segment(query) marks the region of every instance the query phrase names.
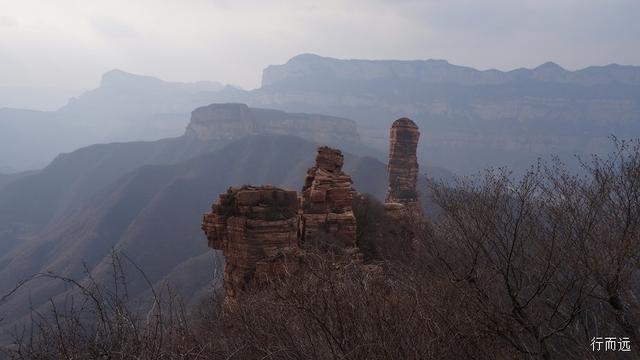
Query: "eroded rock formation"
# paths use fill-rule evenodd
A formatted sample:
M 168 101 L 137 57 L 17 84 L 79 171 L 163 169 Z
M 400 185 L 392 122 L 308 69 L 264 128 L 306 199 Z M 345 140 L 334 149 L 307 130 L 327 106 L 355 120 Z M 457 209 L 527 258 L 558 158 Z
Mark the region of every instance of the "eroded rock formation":
M 220 195 L 217 203 L 213 205 L 212 212 L 203 216 L 202 228 L 207 236 L 209 247 L 223 251 L 226 261 L 224 275 L 225 294 L 229 298 L 237 297 L 238 292 L 282 273 L 295 271 L 298 265 L 297 260 L 303 242 L 331 242 L 344 249 L 356 262 L 362 262 L 362 256 L 356 244 L 356 221 L 353 211 L 354 190 L 351 177 L 342 171 L 344 159 L 341 151 L 324 146 L 319 148 L 315 166 L 308 170 L 302 194 L 269 186 L 232 188 Z
M 417 125 L 411 120 L 407 118 L 402 118 L 395 121 L 392 126 L 390 132 L 389 160 L 388 167 L 388 176 L 389 186 L 385 204 L 386 208 L 392 213 L 403 209 L 407 209 L 421 211 L 416 188 L 418 178 L 419 168 L 417 157 L 417 147 L 420 135 Z
M 325 146 L 319 148 L 316 160 L 316 165 L 308 170 L 304 186 L 302 190 L 302 222 L 303 226 L 302 237 L 304 242 L 313 242 L 322 237 L 329 241 L 338 241 L 340 246 L 344 246 L 349 251 L 359 260 L 356 239 L 356 222 L 352 205 L 355 191 L 352 187 L 352 178 L 341 170 L 345 159 L 340 150 L 333 149 Z
M 270 276 L 279 269 L 273 259 L 284 256 L 291 250 L 299 247 L 299 203 L 296 191 L 288 191 L 270 186 L 255 187 L 246 186 L 241 188 L 231 188 L 225 193 L 220 195 L 218 203 L 213 205 L 212 212 L 204 215 L 202 227 L 208 239 L 209 246 L 215 249 L 222 250 L 226 260 L 224 275 L 224 286 L 226 295 L 233 298 L 240 291 L 266 277 Z
M 351 176 L 343 172 L 344 157 L 341 151 L 324 146 L 318 149 L 315 166 L 308 170 L 301 194 L 270 186 L 231 188 L 219 197 L 218 203 L 213 205 L 212 212 L 204 215 L 202 227 L 207 236 L 210 247 L 223 251 L 226 261 L 224 276 L 224 285 L 226 298 L 235 298 L 240 291 L 281 274 L 298 271 L 302 265 L 303 245 L 333 245 L 345 250 L 356 263 L 363 264 L 363 256 L 357 244 L 357 224 L 353 209 L 354 198 L 361 196 L 353 189 Z M 389 187 L 385 208 L 393 219 L 405 218 L 407 214 L 422 216 L 416 188 L 418 169 L 416 150 L 420 134 L 416 125 L 409 119 L 403 118 L 394 122 L 391 131 L 389 163 Z

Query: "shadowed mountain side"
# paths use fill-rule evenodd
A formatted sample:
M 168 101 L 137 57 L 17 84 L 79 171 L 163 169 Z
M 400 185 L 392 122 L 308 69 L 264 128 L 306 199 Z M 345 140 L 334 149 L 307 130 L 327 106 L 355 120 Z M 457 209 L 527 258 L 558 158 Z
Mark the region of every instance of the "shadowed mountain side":
M 212 151 L 227 143 L 223 141 L 200 141 L 182 137 L 149 142 L 118 143 L 95 145 L 80 149 L 71 153 L 58 156 L 48 167 L 32 175 L 24 176 L 0 188 L 0 250 L 6 251 L 17 243 L 33 237 L 36 232 L 43 229 L 47 224 L 59 222 L 63 216 L 85 205 L 88 199 L 123 175 L 141 166 L 149 164 L 169 164 L 185 160 L 206 152 Z
M 277 136 L 257 136 L 239 140 L 217 151 L 172 165 L 142 167 L 124 176 L 100 193 L 92 197 L 84 206 L 51 224 L 37 236 L 0 258 L 0 289 L 10 289 L 18 280 L 40 271 L 50 271 L 76 277 L 82 277 L 83 261 L 98 281 L 107 279 L 110 264 L 109 255 L 112 247 L 122 251 L 143 269 L 152 282 L 159 282 L 166 278 L 181 278 L 175 270 L 178 266 L 214 267 L 207 259 L 192 260 L 207 252 L 207 246 L 200 229 L 200 218 L 217 194 L 226 190 L 228 186 L 240 184 L 271 184 L 292 189 L 301 189 L 306 169 L 312 165 L 317 145 L 295 137 Z M 386 165 L 373 159 L 347 156 L 345 170 L 353 175 L 356 189 L 382 198 L 386 189 Z M 53 281 L 43 281 L 16 295 L 2 306 L 2 314 L 25 315 L 30 301 L 37 307 L 53 296 L 64 296 L 65 287 Z M 201 289 L 210 283 L 211 271 L 195 274 L 194 282 L 183 290 Z M 133 295 L 145 288 L 144 280 L 133 275 L 130 287 Z
M 260 134 L 295 135 L 314 141 L 331 144 L 356 153 L 381 157 L 378 153 L 359 142 L 355 124 L 352 120 L 311 114 L 294 114 L 264 109 L 252 109 L 243 104 L 214 104 L 193 110 L 191 123 L 187 128 L 184 136 L 149 142 L 115 143 L 89 146 L 70 153 L 59 155 L 48 167 L 36 174 L 13 182 L 0 191 L 0 249 L 6 250 L 20 238 L 41 228 L 51 221 L 56 222 L 58 218 L 56 214 L 66 214 L 68 210 L 83 205 L 83 201 L 124 174 L 142 165 L 175 163 L 215 149 L 230 142 L 247 136 Z M 144 80 L 155 84 L 158 80 Z

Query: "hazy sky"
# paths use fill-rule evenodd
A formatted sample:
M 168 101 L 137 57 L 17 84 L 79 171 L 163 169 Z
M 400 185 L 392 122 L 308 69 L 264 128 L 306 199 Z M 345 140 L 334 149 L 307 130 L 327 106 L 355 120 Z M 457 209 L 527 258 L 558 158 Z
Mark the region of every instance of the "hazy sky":
M 296 54 L 310 52 L 338 58 L 414 59 L 441 58 L 460 65 L 507 70 L 522 66 L 532 67 L 551 60 L 571 70 L 593 64 L 640 64 L 640 0 L 315 0 L 113 0 L 103 1 L 81 0 L 0 0 L 0 85 L 55 86 L 70 88 L 91 88 L 96 86 L 102 73 L 113 68 L 179 81 L 214 80 L 250 88 L 259 86 L 262 68 L 270 64 L 281 64 Z

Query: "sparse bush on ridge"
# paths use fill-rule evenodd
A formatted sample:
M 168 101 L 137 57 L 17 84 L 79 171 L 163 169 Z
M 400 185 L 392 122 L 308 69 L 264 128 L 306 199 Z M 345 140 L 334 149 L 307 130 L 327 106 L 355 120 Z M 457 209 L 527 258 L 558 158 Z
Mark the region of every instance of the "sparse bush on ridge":
M 354 209 L 358 222 L 358 242 L 368 261 L 376 264 L 375 269 L 354 264 L 347 255 L 321 246 L 305 247 L 304 271 L 282 278 L 277 278 L 225 305 L 219 293 L 203 300 L 199 306 L 187 310 L 170 288 L 153 290 L 151 306 L 141 312 L 127 299 L 120 255 L 113 255 L 113 284 L 79 284 L 70 279 L 46 275 L 79 288 L 79 296 L 62 304 L 52 301 L 50 314 L 33 313 L 31 328 L 18 336 L 5 353 L 14 359 L 75 359 L 98 358 L 182 359 L 556 359 L 638 358 L 640 346 L 640 310 L 638 278 L 640 266 L 640 142 L 615 141 L 616 151 L 605 158 L 596 157 L 583 163 L 584 175 L 570 174 L 558 161 L 548 165 L 539 163 L 518 180 L 503 170 L 491 170 L 477 177 L 461 179 L 453 186 L 431 181 L 429 185 L 433 200 L 440 208 L 439 215 L 413 227 L 410 232 L 399 231 L 384 213 L 381 205 L 370 198 L 356 201 Z M 590 344 L 593 337 L 629 338 L 632 352 L 593 352 Z

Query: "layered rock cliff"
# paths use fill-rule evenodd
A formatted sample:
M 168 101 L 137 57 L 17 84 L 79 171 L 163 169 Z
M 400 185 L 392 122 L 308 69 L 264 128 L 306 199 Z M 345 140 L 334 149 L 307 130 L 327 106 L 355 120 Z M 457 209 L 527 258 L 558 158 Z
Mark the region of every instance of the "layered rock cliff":
M 417 151 L 420 135 L 418 127 L 413 121 L 407 118 L 400 118 L 393 123 L 390 130 L 389 141 L 388 186 L 388 190 L 384 206 L 387 214 L 398 220 L 402 219 L 406 220 L 410 218 L 412 223 L 419 221 L 424 216 L 417 189 L 417 184 L 419 173 L 419 165 L 417 159 Z
M 356 259 L 360 259 L 356 241 L 356 221 L 352 207 L 355 191 L 352 187 L 352 180 L 350 176 L 342 171 L 344 160 L 341 151 L 327 147 L 319 147 L 316 161 L 316 165 L 308 170 L 304 186 L 302 190 L 302 222 L 303 226 L 302 237 L 304 242 L 316 242 L 321 236 L 330 241 L 338 241 L 340 246 L 353 253 Z
M 191 120 L 184 135 L 202 140 L 223 139 L 236 139 L 251 135 L 263 134 L 290 135 L 321 143 L 359 142 L 359 138 L 355 121 L 343 118 L 313 114 L 291 113 L 275 110 L 251 108 L 244 104 L 236 103 L 222 103 L 198 108 L 192 112 Z
M 264 279 L 274 275 L 275 268 L 269 265 L 269 260 L 281 255 L 289 249 L 299 247 L 299 202 L 295 191 L 288 191 L 269 186 L 256 187 L 246 186 L 241 188 L 231 188 L 219 197 L 218 203 L 213 205 L 212 212 L 204 215 L 202 227 L 207 236 L 210 247 L 222 251 L 226 259 L 224 274 L 224 287 L 226 296 L 233 298 L 242 290 Z
M 386 199 L 386 203 L 397 203 L 418 208 L 418 194 L 416 188 L 419 171 L 419 167 L 417 159 L 417 149 L 420 133 L 416 124 L 411 120 L 407 118 L 402 118 L 395 121 L 391 127 L 389 139 L 390 143 L 389 150 L 388 177 L 389 186 Z

